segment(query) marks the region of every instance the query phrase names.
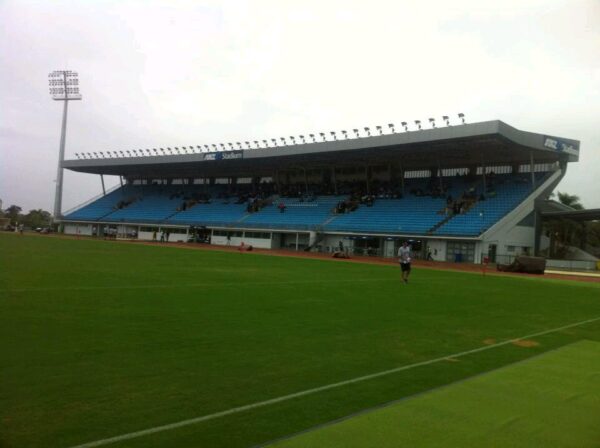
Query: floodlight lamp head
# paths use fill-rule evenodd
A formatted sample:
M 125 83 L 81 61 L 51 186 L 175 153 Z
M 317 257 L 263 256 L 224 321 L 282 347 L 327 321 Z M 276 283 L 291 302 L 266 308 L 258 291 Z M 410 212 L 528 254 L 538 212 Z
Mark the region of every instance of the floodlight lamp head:
M 459 113 L 458 116 L 461 119 L 462 123 L 462 124 L 466 124 L 465 116 L 464 113 Z

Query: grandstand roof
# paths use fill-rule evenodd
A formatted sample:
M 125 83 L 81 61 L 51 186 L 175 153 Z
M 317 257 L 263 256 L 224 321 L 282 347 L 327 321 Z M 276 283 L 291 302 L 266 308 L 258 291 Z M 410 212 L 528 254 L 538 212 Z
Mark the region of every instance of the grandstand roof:
M 595 221 L 600 220 L 600 209 L 586 209 L 584 210 L 558 211 L 548 212 L 542 212 L 542 217 L 544 218 L 551 219 L 555 218 L 568 219 L 578 221 Z
M 531 153 L 536 163 L 550 163 L 558 161 L 578 161 L 580 141 L 518 130 L 499 120 L 414 131 L 322 142 L 296 144 L 278 147 L 176 155 L 66 160 L 63 167 L 79 172 L 141 178 L 164 177 L 239 176 L 271 176 L 275 170 L 302 167 L 336 166 L 366 164 L 401 163 L 405 170 L 426 169 L 440 165 L 445 168 L 462 167 L 483 162 L 489 165 L 497 164 L 529 163 Z

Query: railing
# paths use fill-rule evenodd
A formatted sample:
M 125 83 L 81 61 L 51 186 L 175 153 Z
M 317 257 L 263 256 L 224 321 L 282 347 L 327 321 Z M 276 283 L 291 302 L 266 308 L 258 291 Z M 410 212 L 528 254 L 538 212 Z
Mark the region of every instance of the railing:
M 571 271 L 596 271 L 600 269 L 600 261 L 580 260 L 568 260 L 546 259 L 546 269 L 551 269 Z

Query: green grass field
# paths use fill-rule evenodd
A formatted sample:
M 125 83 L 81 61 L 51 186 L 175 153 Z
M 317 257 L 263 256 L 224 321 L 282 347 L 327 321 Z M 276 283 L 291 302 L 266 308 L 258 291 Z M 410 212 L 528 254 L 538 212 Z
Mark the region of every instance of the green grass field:
M 544 334 L 525 346 L 500 342 L 600 317 L 600 287 L 596 284 L 415 269 L 409 285 L 400 284 L 397 267 L 241 253 L 195 250 L 111 242 L 0 234 L 0 447 L 70 447 L 205 416 L 212 418 L 106 444 L 112 447 L 247 447 L 264 444 L 351 414 L 483 373 L 583 339 L 600 341 L 600 320 Z M 234 409 L 420 362 L 419 366 L 250 408 Z M 449 359 L 442 358 L 482 347 L 489 348 Z
M 541 447 L 562 447 L 595 448 L 600 445 L 600 342 L 581 341 L 527 360 L 393 404 L 274 444 L 272 448 L 316 448 L 321 447 L 342 448 L 361 448 L 369 445 L 384 448 L 422 446 L 476 448 L 492 446 L 518 448 Z

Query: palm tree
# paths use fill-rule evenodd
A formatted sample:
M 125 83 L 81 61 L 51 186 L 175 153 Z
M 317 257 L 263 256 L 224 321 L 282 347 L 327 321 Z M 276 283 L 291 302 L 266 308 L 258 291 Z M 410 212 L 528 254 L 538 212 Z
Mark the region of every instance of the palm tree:
M 568 206 L 576 210 L 580 210 L 584 209 L 583 205 L 581 204 L 579 196 L 575 195 L 571 195 L 566 193 L 557 192 L 558 201 L 562 204 Z

